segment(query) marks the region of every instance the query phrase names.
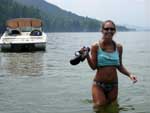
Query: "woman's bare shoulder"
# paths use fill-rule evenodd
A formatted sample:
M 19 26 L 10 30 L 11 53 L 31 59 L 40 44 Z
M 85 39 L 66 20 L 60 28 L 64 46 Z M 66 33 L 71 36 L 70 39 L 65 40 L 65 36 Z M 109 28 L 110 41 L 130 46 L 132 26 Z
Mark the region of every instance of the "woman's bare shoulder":
M 120 43 L 116 43 L 117 47 L 122 47 L 122 44 Z
M 91 45 L 91 49 L 97 49 L 99 46 L 98 40 L 97 42 L 95 42 Z
M 116 43 L 116 46 L 120 54 L 122 54 L 123 48 L 122 44 L 118 43 Z
M 118 43 L 116 43 L 116 46 L 119 48 L 123 48 L 122 44 Z

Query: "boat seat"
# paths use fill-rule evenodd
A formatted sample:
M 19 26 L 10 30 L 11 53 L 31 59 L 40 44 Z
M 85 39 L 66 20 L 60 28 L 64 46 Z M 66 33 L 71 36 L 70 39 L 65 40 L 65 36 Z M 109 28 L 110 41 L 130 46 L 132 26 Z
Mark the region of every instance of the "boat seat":
M 21 32 L 18 30 L 12 30 L 7 34 L 10 35 L 21 35 Z
M 30 36 L 41 36 L 42 34 L 43 33 L 39 30 L 33 30 L 32 32 L 31 30 Z

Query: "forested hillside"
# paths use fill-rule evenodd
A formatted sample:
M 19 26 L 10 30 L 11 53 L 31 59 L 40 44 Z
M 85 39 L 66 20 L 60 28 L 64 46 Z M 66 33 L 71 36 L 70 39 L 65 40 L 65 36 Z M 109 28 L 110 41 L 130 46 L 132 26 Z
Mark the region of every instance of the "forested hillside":
M 13 18 L 38 18 L 43 20 L 44 26 L 44 30 L 48 32 L 95 32 L 99 31 L 99 26 L 100 28 L 101 21 L 94 19 L 93 19 L 86 17 L 79 16 L 71 12 L 66 11 L 54 5 L 48 3 L 43 0 L 1 0 L 0 9 L 0 32 L 3 32 L 5 28 L 5 24 L 6 20 Z M 129 30 L 123 26 L 117 26 L 120 31 L 124 31 Z

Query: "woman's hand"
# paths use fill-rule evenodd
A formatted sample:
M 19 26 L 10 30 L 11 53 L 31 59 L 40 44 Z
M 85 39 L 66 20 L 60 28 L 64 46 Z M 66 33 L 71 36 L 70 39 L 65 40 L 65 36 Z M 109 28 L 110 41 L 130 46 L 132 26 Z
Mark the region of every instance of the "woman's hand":
M 89 56 L 90 48 L 89 47 L 85 47 L 85 46 L 81 48 L 79 52 L 81 53 L 83 57 L 85 57 Z
M 129 78 L 133 81 L 131 82 L 136 83 L 137 81 L 137 77 L 134 75 L 130 75 Z

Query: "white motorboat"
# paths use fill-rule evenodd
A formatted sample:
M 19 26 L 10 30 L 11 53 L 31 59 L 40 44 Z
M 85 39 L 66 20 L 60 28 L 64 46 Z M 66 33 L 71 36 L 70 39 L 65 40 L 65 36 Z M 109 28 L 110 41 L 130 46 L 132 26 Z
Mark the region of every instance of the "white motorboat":
M 0 39 L 0 43 L 1 51 L 33 51 L 40 50 L 45 51 L 46 49 L 46 43 L 47 39 L 46 32 L 45 34 L 42 30 L 42 21 L 40 19 L 28 18 L 15 18 L 17 19 L 12 19 L 7 21 L 6 24 L 6 30 L 3 34 Z

